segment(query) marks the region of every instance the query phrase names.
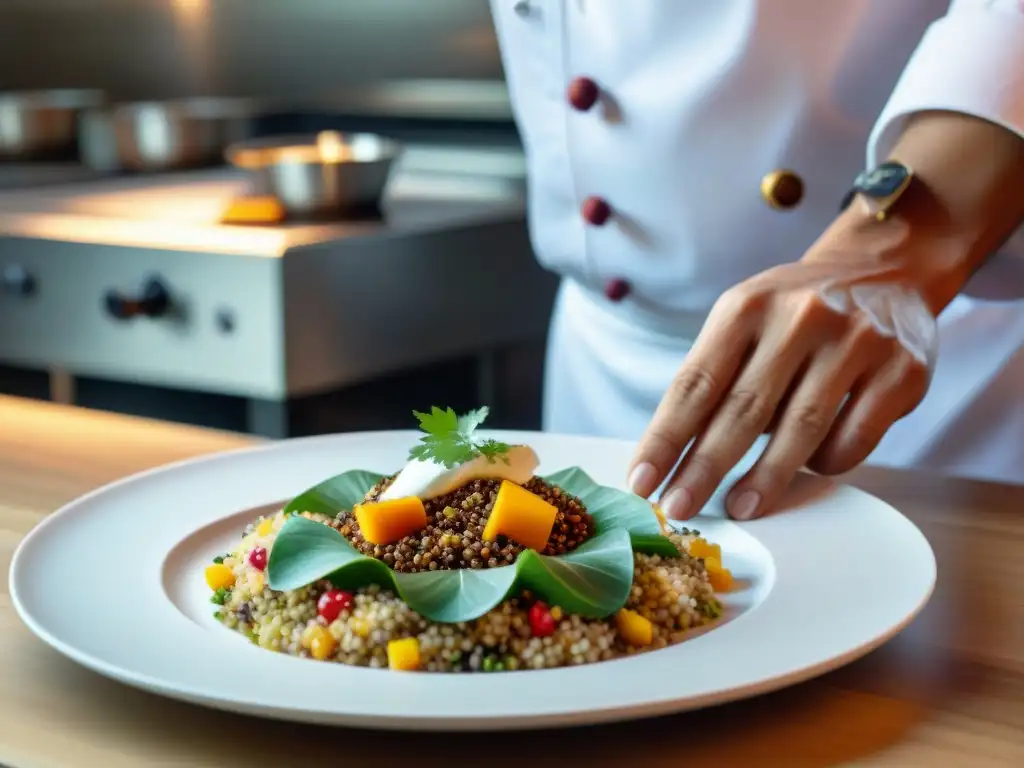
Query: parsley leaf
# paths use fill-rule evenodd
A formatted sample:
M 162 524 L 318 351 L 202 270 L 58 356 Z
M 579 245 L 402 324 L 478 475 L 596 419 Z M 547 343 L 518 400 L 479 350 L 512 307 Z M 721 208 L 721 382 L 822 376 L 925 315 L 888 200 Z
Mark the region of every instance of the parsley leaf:
M 443 410 L 436 406 L 433 406 L 430 413 L 413 412 L 418 420 L 422 430 L 431 435 L 442 435 L 459 430 L 459 418 L 453 409 L 449 408 Z
M 472 434 L 486 419 L 489 414 L 489 409 L 485 406 L 457 418 L 457 428 L 459 432 L 467 436 Z
M 487 418 L 489 411 L 485 406 L 459 417 L 452 408 L 442 409 L 434 405 L 429 413 L 413 412 L 425 434 L 409 453 L 411 459 L 436 462 L 450 469 L 480 456 L 486 457 L 490 461 L 496 460 L 510 449 L 507 444 L 491 439 L 478 442 L 474 440 L 474 432 Z

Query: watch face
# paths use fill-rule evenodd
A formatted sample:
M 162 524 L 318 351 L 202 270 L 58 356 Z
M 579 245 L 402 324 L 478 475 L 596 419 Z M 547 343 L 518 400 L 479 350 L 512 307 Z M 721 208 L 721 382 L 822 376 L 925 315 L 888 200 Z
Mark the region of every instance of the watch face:
M 871 170 L 861 173 L 856 180 L 855 188 L 862 193 L 875 198 L 885 198 L 897 191 L 910 175 L 910 170 L 902 164 L 894 161 L 888 161 Z

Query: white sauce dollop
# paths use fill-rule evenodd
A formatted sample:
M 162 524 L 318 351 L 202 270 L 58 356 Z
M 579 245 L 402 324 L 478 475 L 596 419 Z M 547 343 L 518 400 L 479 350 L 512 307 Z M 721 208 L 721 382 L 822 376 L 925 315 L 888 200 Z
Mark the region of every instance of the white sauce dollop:
M 505 453 L 492 459 L 480 456 L 450 469 L 439 463 L 414 459 L 401 470 L 393 482 L 380 497 L 380 501 L 409 497 L 417 497 L 424 501 L 443 496 L 476 479 L 500 479 L 522 484 L 530 480 L 539 464 L 537 455 L 530 446 L 514 445 Z

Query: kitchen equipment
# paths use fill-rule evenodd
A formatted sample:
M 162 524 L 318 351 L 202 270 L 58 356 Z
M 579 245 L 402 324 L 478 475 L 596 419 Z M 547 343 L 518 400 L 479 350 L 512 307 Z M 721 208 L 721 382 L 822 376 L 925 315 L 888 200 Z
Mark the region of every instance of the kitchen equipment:
M 67 393 L 78 404 L 278 437 L 406 423 L 410 409 L 437 400 L 462 408 L 499 401 L 534 410 L 545 334 L 558 279 L 535 263 L 525 227 L 523 183 L 516 161 L 522 150 L 422 146 L 408 139 L 376 215 L 322 222 L 223 224 L 224 213 L 252 188 L 250 172 L 228 166 L 156 175 L 125 175 L 0 193 L 0 365 L 40 373 L 52 392 Z
M 207 96 L 267 98 L 313 109 L 312 99 L 325 110 L 352 109 L 367 115 L 429 113 L 439 118 L 512 120 L 488 0 L 247 0 L 240 2 L 213 0 L 0 0 L 0 83 L 12 90 L 82 82 L 105 89 L 115 102 Z M 385 81 L 404 81 L 400 87 L 377 88 Z
M 249 138 L 253 133 L 253 125 L 258 112 L 254 102 L 241 99 L 198 98 L 178 101 L 129 103 L 117 105 L 109 109 L 92 110 L 83 115 L 80 142 L 80 153 L 85 164 L 95 169 L 152 172 L 184 169 L 222 164 L 224 149 L 231 143 Z
M 364 133 L 346 134 L 333 131 L 324 131 L 314 136 L 256 140 L 231 146 L 225 153 L 229 162 L 254 174 L 259 194 L 267 194 L 277 198 L 290 217 L 327 217 L 376 207 L 385 189 L 393 166 L 401 151 L 401 146 L 396 142 L 375 134 Z
M 0 160 L 36 160 L 71 155 L 76 148 L 79 118 L 83 111 L 97 107 L 103 103 L 104 97 L 101 91 L 68 89 L 7 93 L 0 93 Z

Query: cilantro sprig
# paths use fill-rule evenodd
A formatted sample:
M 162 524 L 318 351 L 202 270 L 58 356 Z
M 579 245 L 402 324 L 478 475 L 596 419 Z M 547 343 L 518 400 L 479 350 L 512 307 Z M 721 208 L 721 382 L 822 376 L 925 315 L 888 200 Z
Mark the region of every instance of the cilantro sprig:
M 422 431 L 426 433 L 410 451 L 409 458 L 425 461 L 433 461 L 450 469 L 481 456 L 492 462 L 500 458 L 507 463 L 508 459 L 504 456 L 510 448 L 508 444 L 491 439 L 479 440 L 475 437 L 476 430 L 487 418 L 490 410 L 485 406 L 460 416 L 451 408 L 442 409 L 434 405 L 429 413 L 414 412 Z

